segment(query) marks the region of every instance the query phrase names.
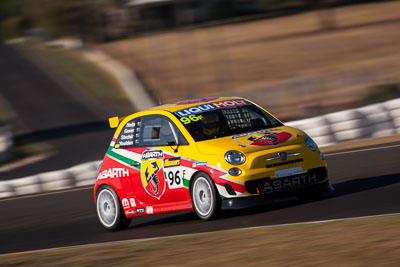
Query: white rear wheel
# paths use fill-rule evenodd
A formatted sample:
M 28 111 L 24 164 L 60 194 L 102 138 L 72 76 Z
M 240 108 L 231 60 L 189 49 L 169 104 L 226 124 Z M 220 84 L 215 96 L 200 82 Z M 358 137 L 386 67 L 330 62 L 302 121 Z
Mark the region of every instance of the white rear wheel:
M 107 186 L 102 186 L 99 190 L 97 195 L 96 204 L 96 209 L 99 220 L 101 224 L 106 230 L 113 231 L 125 228 L 129 226 L 131 219 L 127 219 L 123 213 L 123 211 L 117 195 L 111 187 Z

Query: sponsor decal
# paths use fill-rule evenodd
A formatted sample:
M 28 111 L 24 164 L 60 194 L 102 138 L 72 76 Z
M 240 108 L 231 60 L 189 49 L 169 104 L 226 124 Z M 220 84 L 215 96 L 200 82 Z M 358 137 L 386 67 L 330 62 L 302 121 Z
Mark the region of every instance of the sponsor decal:
M 146 209 L 146 213 L 149 214 L 153 214 L 153 207 L 151 206 L 147 206 Z
M 200 105 L 180 110 L 174 113 L 180 117 L 185 117 L 196 114 L 221 108 L 231 107 L 238 106 L 246 105 L 250 105 L 251 103 L 243 99 L 239 99 L 235 100 L 229 100 Z
M 210 104 L 214 105 L 217 108 L 233 107 L 236 106 L 250 105 L 251 103 L 243 99 L 238 99 L 236 100 L 231 100 L 216 102 Z
M 132 210 L 127 210 L 125 213 L 128 215 L 130 215 L 134 214 L 134 211 Z
M 135 199 L 133 198 L 128 199 L 130 200 L 131 207 L 136 207 Z
M 174 167 L 176 166 L 180 166 L 181 162 L 180 157 L 176 157 L 172 158 L 164 159 L 164 168 Z
M 164 157 L 164 155 L 162 150 L 147 150 L 149 151 L 144 151 L 142 155 L 142 160 L 153 159 L 165 158 Z
M 145 209 L 143 208 L 138 208 L 137 210 L 136 208 L 136 213 L 139 214 L 140 213 L 144 213 L 145 211 Z
M 211 104 L 204 104 L 197 106 L 188 108 L 175 112 L 179 117 L 184 117 L 200 113 L 208 111 L 214 110 L 217 108 Z
M 272 180 L 265 182 L 264 187 L 264 192 L 269 192 L 278 190 L 282 190 L 295 187 L 307 185 L 317 183 L 317 178 L 316 174 L 305 174 L 301 175 L 289 178 L 283 178 Z
M 129 201 L 125 198 L 123 198 L 122 201 L 122 205 L 124 209 L 126 209 L 130 208 L 129 203 Z
M 165 192 L 166 182 L 164 175 L 163 166 L 164 155 L 162 150 L 149 150 L 142 153 L 141 178 L 142 184 L 145 190 L 150 196 L 160 199 Z
M 197 162 L 193 163 L 192 167 L 196 167 L 207 166 L 207 162 Z
M 117 178 L 117 177 L 121 178 L 122 177 L 128 177 L 129 175 L 129 169 L 121 168 L 110 168 L 99 173 L 97 179 Z
M 247 133 L 230 137 L 235 140 L 242 145 L 253 146 L 275 146 L 285 142 L 292 138 L 292 134 L 278 129 L 268 129 L 270 130 L 265 130 L 254 132 Z

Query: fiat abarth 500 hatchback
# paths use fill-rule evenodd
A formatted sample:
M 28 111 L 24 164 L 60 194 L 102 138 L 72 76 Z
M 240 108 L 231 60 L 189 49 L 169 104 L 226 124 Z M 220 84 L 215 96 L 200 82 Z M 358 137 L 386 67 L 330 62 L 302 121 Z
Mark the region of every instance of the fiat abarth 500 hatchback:
M 328 178 L 326 161 L 313 140 L 302 131 L 284 125 L 276 118 L 259 106 L 246 99 L 234 97 L 189 100 L 157 107 L 121 118 L 115 117 L 109 119 L 110 127 L 117 129 L 99 169 L 94 191 L 94 199 L 99 220 L 104 228 L 111 231 L 127 227 L 133 217 L 154 214 L 187 210 L 194 210 L 199 217 L 206 220 L 213 218 L 222 208 L 242 208 L 260 204 L 277 195 L 286 194 L 297 196 L 304 196 L 325 193 L 333 190 Z

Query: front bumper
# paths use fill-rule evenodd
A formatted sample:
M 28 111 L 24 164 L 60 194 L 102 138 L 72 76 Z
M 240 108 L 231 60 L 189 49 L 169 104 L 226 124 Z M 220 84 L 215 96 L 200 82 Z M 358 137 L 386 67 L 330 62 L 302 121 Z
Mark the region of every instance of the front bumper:
M 253 196 L 233 198 L 222 199 L 222 210 L 233 209 L 241 209 L 246 208 L 268 204 L 272 204 L 275 199 L 297 196 L 308 194 L 319 194 L 321 197 L 330 195 L 334 190 L 334 189 L 327 177 L 323 182 L 306 186 L 301 187 L 288 190 L 268 193 L 261 194 Z

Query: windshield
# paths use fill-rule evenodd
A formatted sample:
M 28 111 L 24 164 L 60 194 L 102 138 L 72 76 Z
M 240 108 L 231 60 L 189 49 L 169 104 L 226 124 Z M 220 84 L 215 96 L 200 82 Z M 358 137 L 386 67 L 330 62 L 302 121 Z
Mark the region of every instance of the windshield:
M 192 108 L 192 110 L 197 110 L 197 112 L 187 112 L 187 110 L 179 111 L 174 113 L 177 118 L 181 121 L 190 134 L 191 134 L 195 141 L 200 141 L 212 139 L 249 132 L 261 130 L 273 127 L 282 126 L 282 124 L 266 112 L 254 105 L 246 101 L 247 105 L 213 109 L 209 111 L 200 112 L 198 111 L 206 109 L 205 105 Z

